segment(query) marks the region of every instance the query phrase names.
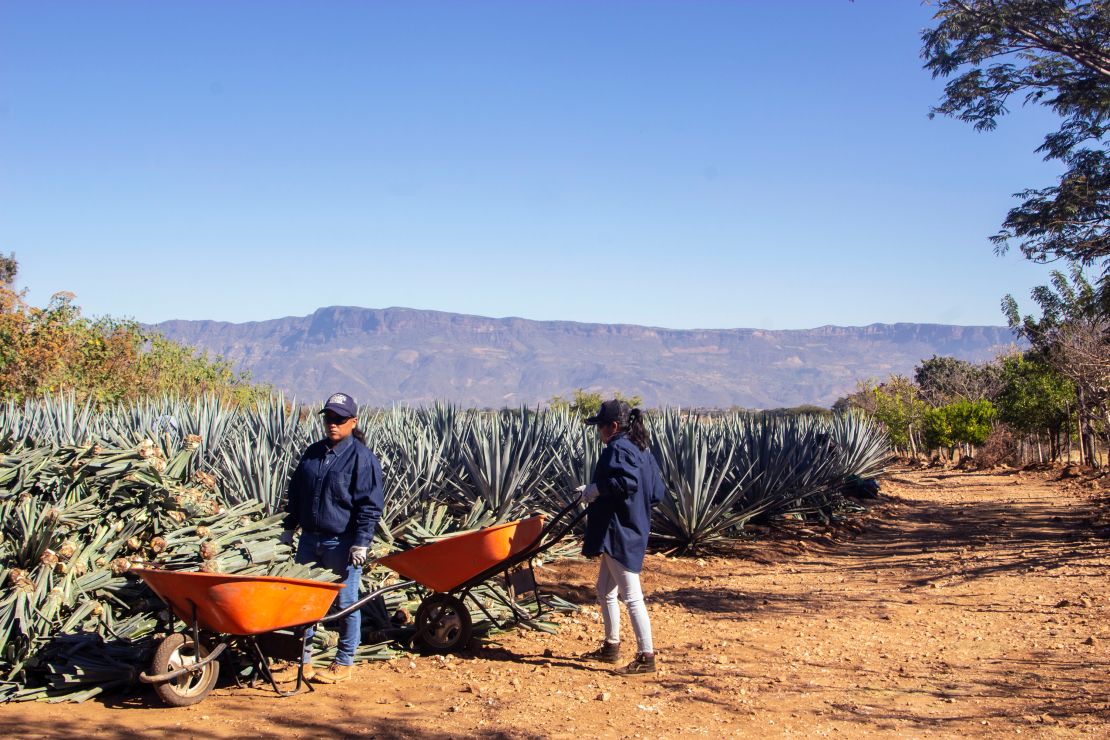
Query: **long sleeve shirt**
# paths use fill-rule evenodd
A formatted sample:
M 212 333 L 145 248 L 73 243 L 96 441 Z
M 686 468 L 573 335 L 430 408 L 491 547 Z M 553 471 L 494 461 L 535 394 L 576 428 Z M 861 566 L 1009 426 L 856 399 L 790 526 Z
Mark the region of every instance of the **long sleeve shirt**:
M 379 460 L 366 446 L 349 436 L 332 448 L 323 441 L 312 444 L 305 451 L 289 482 L 286 515 L 282 525 L 288 530 L 299 526 L 305 531 L 324 535 L 353 537 L 353 546 L 369 546 L 382 512 L 384 500 L 383 477 Z
M 650 450 L 641 450 L 622 433 L 610 439 L 602 452 L 595 469 L 592 482 L 598 486 L 599 496 L 587 509 L 587 521 L 582 554 L 589 556 L 608 554 L 632 572 L 641 572 L 650 530 L 652 508 L 663 498 L 665 491 L 660 470 Z

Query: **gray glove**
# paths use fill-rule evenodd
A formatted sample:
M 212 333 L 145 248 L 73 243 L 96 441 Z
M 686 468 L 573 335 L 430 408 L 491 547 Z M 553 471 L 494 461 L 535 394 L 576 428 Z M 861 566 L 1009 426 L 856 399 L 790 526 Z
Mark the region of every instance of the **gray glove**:
M 368 554 L 368 547 L 352 546 L 350 549 L 349 554 L 350 564 L 360 568 L 366 561 Z
M 599 497 L 600 491 L 595 483 L 590 483 L 590 484 L 577 487 L 575 490 L 581 494 L 583 503 L 589 505 Z
M 295 530 L 287 529 L 283 531 L 278 540 L 280 544 L 292 546 L 293 540 L 295 534 Z

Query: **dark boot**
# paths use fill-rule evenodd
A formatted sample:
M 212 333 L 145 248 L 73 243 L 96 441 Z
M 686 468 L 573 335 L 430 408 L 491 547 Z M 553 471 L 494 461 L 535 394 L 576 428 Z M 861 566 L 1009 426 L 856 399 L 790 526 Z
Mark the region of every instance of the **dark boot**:
M 635 659 L 617 672 L 624 675 L 632 675 L 649 673 L 653 673 L 656 671 L 654 654 L 637 653 Z
M 618 663 L 620 660 L 620 643 L 611 643 L 607 641 L 603 641 L 602 645 L 596 649 L 580 656 L 580 659 L 587 660 L 594 660 L 609 663 Z

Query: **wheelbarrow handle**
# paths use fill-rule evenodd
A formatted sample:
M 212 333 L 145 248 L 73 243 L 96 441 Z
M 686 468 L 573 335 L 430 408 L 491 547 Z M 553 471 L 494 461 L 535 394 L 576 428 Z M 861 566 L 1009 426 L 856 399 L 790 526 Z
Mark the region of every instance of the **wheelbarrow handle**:
M 412 587 L 416 582 L 412 580 L 407 580 L 379 588 L 363 596 L 347 607 L 333 614 L 328 615 L 319 621 L 320 624 L 326 624 L 340 619 L 360 609 L 372 600 L 386 593 L 396 590 Z
M 563 525 L 562 520 L 575 510 L 582 501 L 583 497 L 579 495 L 557 513 L 543 528 L 533 544 L 521 552 L 528 552 L 535 555 L 548 549 L 559 541 L 585 517 L 586 513 L 585 509 L 578 511 Z M 561 527 L 557 535 L 551 536 L 552 532 Z

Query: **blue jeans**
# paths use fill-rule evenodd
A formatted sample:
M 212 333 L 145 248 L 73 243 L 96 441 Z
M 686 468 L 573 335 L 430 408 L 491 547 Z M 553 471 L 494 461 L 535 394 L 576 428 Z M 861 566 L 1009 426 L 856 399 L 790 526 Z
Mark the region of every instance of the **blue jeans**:
M 302 564 L 313 564 L 329 570 L 342 577 L 345 588 L 339 591 L 332 609 L 341 610 L 353 604 L 358 598 L 362 568 L 349 564 L 349 553 L 354 537 L 324 535 L 302 532 L 298 546 L 295 561 Z M 339 634 L 338 646 L 335 662 L 345 666 L 353 665 L 355 652 L 360 642 L 361 614 L 357 609 L 337 623 Z M 304 658 L 306 665 L 311 659 L 311 640 L 315 630 L 309 629 Z

